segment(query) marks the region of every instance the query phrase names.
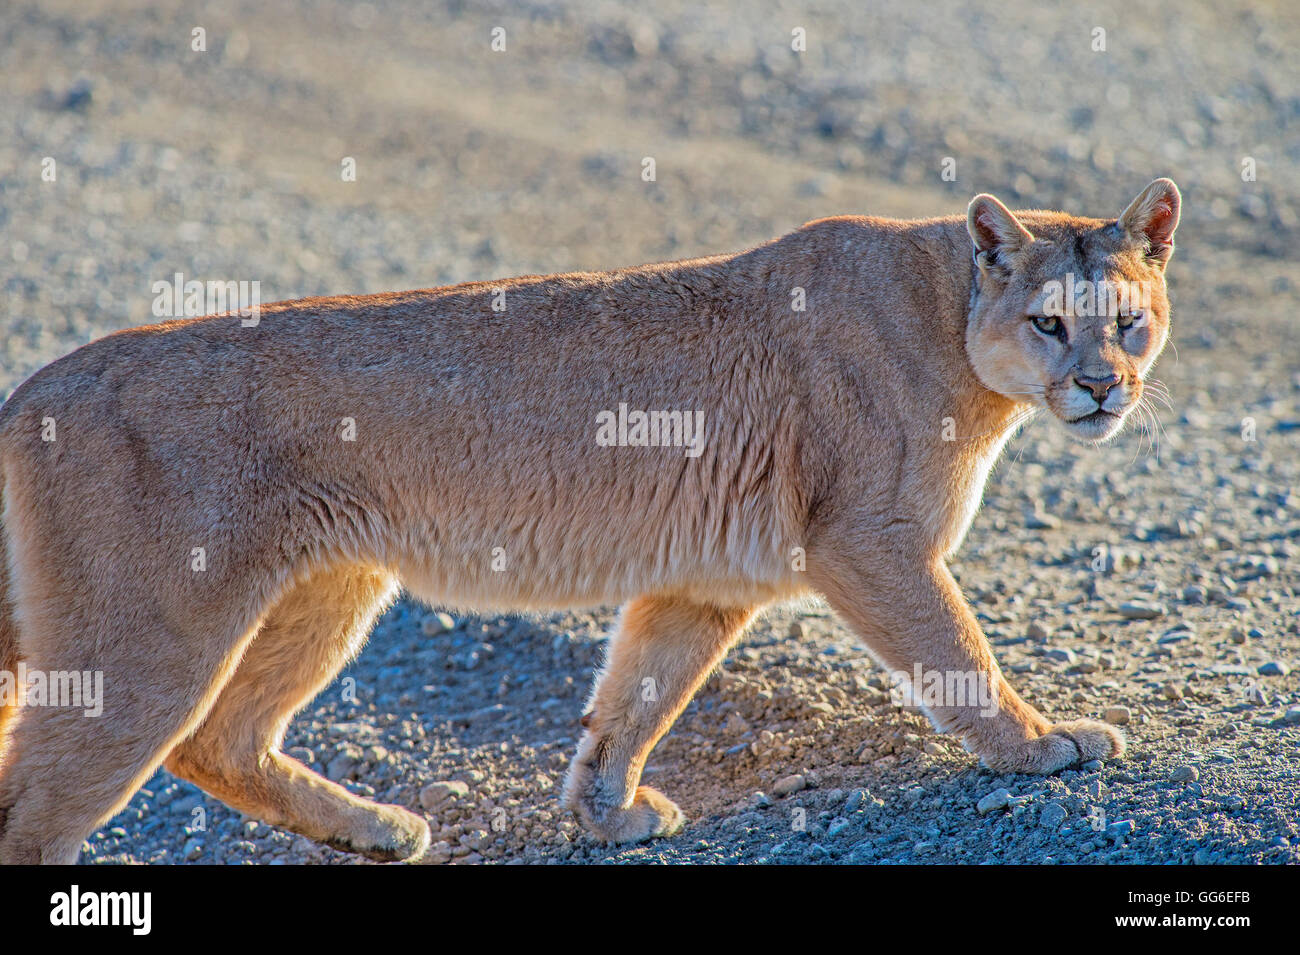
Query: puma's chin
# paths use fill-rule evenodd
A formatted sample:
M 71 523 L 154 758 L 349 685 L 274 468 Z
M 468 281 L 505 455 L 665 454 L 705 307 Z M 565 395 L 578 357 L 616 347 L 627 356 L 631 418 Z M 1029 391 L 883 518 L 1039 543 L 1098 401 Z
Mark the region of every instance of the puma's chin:
M 1091 413 L 1074 419 L 1060 418 L 1067 433 L 1073 438 L 1083 443 L 1094 445 L 1100 444 L 1117 435 L 1124 425 L 1125 412 L 1112 412 L 1099 409 Z

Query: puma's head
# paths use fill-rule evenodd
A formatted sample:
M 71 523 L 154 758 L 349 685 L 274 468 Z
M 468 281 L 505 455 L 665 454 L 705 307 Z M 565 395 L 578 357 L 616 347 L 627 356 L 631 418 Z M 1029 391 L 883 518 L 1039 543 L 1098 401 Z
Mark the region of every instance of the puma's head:
M 990 194 L 976 196 L 969 205 L 967 223 L 978 268 L 977 288 L 967 328 L 966 347 L 973 368 L 986 388 L 1051 410 L 1073 437 L 1096 444 L 1113 436 L 1143 397 L 1144 379 L 1167 339 L 1170 317 L 1164 277 L 1180 215 L 1180 193 L 1171 179 L 1153 180 L 1115 221 L 1078 218 L 1058 213 L 1028 212 L 1015 215 Z

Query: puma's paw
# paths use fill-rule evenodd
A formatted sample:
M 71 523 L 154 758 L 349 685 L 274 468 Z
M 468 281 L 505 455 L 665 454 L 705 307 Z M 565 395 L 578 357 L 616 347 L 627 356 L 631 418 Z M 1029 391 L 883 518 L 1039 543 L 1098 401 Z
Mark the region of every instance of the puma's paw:
M 424 854 L 431 842 L 431 833 L 428 823 L 421 817 L 399 806 L 378 804 L 366 807 L 356 813 L 353 824 L 347 832 L 338 833 L 325 840 L 332 847 L 345 851 L 358 853 L 379 861 L 414 861 Z
M 1078 720 L 1053 724 L 1045 734 L 1026 743 L 1018 771 L 1036 774 L 1050 774 L 1070 766 L 1095 760 L 1122 756 L 1125 750 L 1124 738 L 1116 728 L 1104 723 L 1088 720 Z
M 675 835 L 685 823 L 685 817 L 677 805 L 657 790 L 646 786 L 639 786 L 630 806 L 606 809 L 597 816 L 579 809 L 578 814 L 585 827 L 597 838 L 610 843 L 625 843 L 638 842 L 654 837 Z

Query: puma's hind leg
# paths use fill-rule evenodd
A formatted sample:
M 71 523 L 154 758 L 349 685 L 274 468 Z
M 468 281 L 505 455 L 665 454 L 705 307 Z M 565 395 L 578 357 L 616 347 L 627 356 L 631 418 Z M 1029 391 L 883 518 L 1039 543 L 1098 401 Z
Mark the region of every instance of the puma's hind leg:
M 752 618 L 753 610 L 715 607 L 673 598 L 648 597 L 634 600 L 625 607 L 618 630 L 611 639 L 606 668 L 597 678 L 591 710 L 583 722 L 587 726 L 565 783 L 565 802 L 589 831 L 606 842 L 630 842 L 677 832 L 685 820 L 679 808 L 659 791 L 638 784 L 647 757 Z
M 234 668 L 252 629 L 242 622 L 214 623 L 211 637 L 195 641 L 158 613 L 144 592 L 118 596 L 109 603 L 112 613 L 101 612 L 88 594 L 78 601 L 74 589 L 48 577 L 43 583 L 60 588 L 59 597 L 24 619 L 19 650 L 30 671 L 61 672 L 102 678 L 98 713 L 84 705 L 32 705 L 20 707 L 0 759 L 0 864 L 74 863 L 84 838 L 121 810 L 172 749 L 198 722 Z
M 199 728 L 170 754 L 165 764 L 170 771 L 189 780 L 241 812 L 340 849 L 387 861 L 417 858 L 429 845 L 431 831 L 423 818 L 401 807 L 374 803 L 358 797 L 279 751 L 289 720 L 337 675 L 363 644 L 377 616 L 391 601 L 398 587 L 395 577 L 383 571 L 353 567 L 323 572 L 295 586 L 275 606 L 224 690 Z

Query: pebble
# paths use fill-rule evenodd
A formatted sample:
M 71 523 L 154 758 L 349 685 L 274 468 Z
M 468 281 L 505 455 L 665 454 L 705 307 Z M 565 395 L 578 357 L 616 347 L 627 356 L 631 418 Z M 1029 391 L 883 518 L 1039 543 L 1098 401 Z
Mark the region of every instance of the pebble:
M 1125 619 L 1138 620 L 1156 619 L 1167 614 L 1168 610 L 1165 604 L 1156 602 L 1136 600 L 1123 603 L 1119 608 L 1119 612 Z
M 1179 783 L 1191 783 L 1196 782 L 1199 778 L 1199 771 L 1196 767 L 1189 765 L 1183 765 L 1174 769 L 1171 773 L 1169 778 L 1172 782 Z
M 1109 824 L 1106 828 L 1106 835 L 1116 842 L 1121 841 L 1134 832 L 1135 828 L 1135 823 L 1131 820 L 1122 820 Z
M 846 801 L 844 811 L 851 814 L 860 810 L 867 809 L 879 804 L 879 801 L 874 799 L 868 790 L 864 789 L 856 789 L 850 795 Z
M 427 636 L 434 636 L 454 630 L 456 625 L 455 619 L 445 612 L 438 612 L 426 616 L 421 623 L 423 633 Z
M 1004 788 L 1000 788 L 988 794 L 979 800 L 976 807 L 978 812 L 982 815 L 1008 807 L 1011 796 L 1010 790 Z
M 1059 528 L 1062 521 L 1056 516 L 1036 509 L 1027 513 L 1025 517 L 1025 527 L 1031 530 L 1047 530 Z
M 453 850 L 451 845 L 445 841 L 439 841 L 431 846 L 428 850 L 425 857 L 420 861 L 426 861 L 433 864 L 444 864 L 450 861 L 453 855 Z
M 1291 706 L 1286 711 L 1283 717 L 1283 721 L 1287 724 L 1292 725 L 1300 724 L 1300 706 Z
M 1257 671 L 1260 675 L 1267 676 L 1287 676 L 1290 672 L 1290 667 L 1286 664 L 1280 661 L 1269 661 L 1259 666 Z
M 1103 718 L 1105 722 L 1115 725 L 1126 725 L 1130 723 L 1131 719 L 1131 710 L 1126 706 L 1115 706 L 1105 709 Z
M 774 796 L 783 797 L 797 793 L 806 788 L 807 780 L 803 774 L 793 774 L 782 778 L 773 785 L 772 792 Z
M 452 800 L 466 796 L 469 790 L 466 783 L 459 781 L 439 781 L 426 786 L 421 790 L 419 798 L 422 807 L 428 810 L 435 810 Z
M 1052 648 L 1044 651 L 1043 656 L 1051 660 L 1068 664 L 1074 664 L 1078 656 L 1073 651 L 1067 648 Z
M 1052 802 L 1045 805 L 1039 813 L 1039 824 L 1043 827 L 1054 830 L 1060 828 L 1069 816 L 1068 811 L 1059 803 Z

